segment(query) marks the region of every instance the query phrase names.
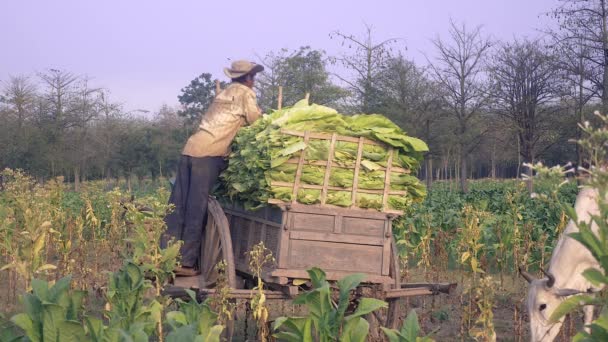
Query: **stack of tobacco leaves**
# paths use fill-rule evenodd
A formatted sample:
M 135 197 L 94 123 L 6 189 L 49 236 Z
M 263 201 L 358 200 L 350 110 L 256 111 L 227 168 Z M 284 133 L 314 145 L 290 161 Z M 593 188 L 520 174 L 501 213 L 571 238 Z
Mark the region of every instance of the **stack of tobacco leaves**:
M 233 142 L 228 168 L 221 174 L 222 184 L 218 190 L 221 197 L 240 202 L 249 210 L 265 206 L 270 198 L 291 202 L 293 198 L 293 187 L 285 184 L 295 182 L 297 165 L 287 161 L 297 159 L 305 149 L 305 155 L 300 184 L 323 185 L 326 166 L 316 162 L 329 160 L 330 140 L 310 139 L 306 144 L 303 138 L 281 132 L 281 130 L 324 133 L 353 137 L 364 137 L 383 145 L 364 144 L 357 188 L 367 190 L 384 190 L 385 171 L 388 161 L 388 145 L 393 147 L 392 167 L 410 170 L 410 174 L 399 172 L 390 172 L 390 190 L 404 191 L 406 194 L 390 195 L 388 199 L 389 209 L 404 210 L 413 202 L 422 200 L 426 194 L 425 186 L 414 176 L 428 147 L 422 140 L 408 136 L 397 126 L 381 114 L 347 116 L 339 114 L 334 109 L 318 105 L 309 105 L 304 99 L 292 107 L 275 111 L 258 120 L 252 125 L 241 129 Z M 352 203 L 352 190 L 358 144 L 354 142 L 337 141 L 334 150 L 333 165 L 330 170 L 329 185 L 333 190 L 327 191 L 326 204 L 344 207 L 354 206 L 382 210 L 382 194 L 357 193 L 355 203 Z M 321 190 L 299 187 L 296 200 L 303 204 L 318 204 L 321 199 Z M 334 189 L 344 187 L 344 191 Z

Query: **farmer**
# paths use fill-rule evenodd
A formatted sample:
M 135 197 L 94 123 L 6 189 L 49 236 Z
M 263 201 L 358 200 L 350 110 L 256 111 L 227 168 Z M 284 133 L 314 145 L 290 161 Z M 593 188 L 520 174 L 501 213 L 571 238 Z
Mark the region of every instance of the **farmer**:
M 218 94 L 203 117 L 198 130 L 187 141 L 179 161 L 175 183 L 169 201 L 176 209 L 164 219 L 168 228 L 162 240 L 162 247 L 166 247 L 167 242 L 171 237 L 184 242 L 181 248 L 181 266 L 174 271 L 177 276 L 192 276 L 200 274 L 197 263 L 200 252 L 204 221 L 207 214 L 208 197 L 216 182 L 220 173 L 225 167 L 231 143 L 240 128 L 257 120 L 261 115 L 261 111 L 257 104 L 256 95 L 253 90 L 255 74 L 264 70 L 263 66 L 248 61 L 240 60 L 232 63 L 231 68 L 225 68 L 224 72 L 233 82 Z

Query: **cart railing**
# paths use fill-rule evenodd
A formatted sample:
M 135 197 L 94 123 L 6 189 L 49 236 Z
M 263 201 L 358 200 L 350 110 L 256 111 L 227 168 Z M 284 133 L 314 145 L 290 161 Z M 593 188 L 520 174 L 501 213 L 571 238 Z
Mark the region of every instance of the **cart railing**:
M 403 211 L 390 209 L 388 203 L 389 195 L 407 195 L 407 191 L 391 190 L 391 174 L 395 173 L 402 174 L 410 174 L 410 169 L 392 166 L 395 151 L 393 147 L 362 137 L 352 137 L 339 135 L 335 133 L 331 134 L 306 131 L 302 132 L 282 129 L 281 133 L 293 136 L 301 137 L 307 146 L 312 139 L 329 141 L 329 150 L 327 160 L 306 160 L 307 147 L 303 149 L 298 157 L 287 160 L 286 163 L 297 165 L 294 183 L 286 182 L 272 181 L 271 186 L 292 187 L 292 203 L 296 203 L 299 189 L 312 189 L 321 191 L 320 205 L 326 206 L 328 191 L 339 191 L 350 192 L 351 204 L 349 208 L 357 208 L 357 194 L 374 194 L 382 196 L 382 204 L 381 211 L 401 215 Z M 381 146 L 387 150 L 386 168 L 378 165 L 375 170 L 385 172 L 383 189 L 359 189 L 359 178 L 362 167 L 362 158 L 365 145 Z M 337 141 L 358 143 L 356 159 L 352 166 L 342 165 L 333 160 Z M 330 186 L 330 177 L 332 168 L 353 169 L 353 183 L 351 187 Z M 307 184 L 302 182 L 302 176 L 304 165 L 325 166 L 325 171 L 322 185 Z M 270 200 L 271 204 L 286 203 L 279 200 Z

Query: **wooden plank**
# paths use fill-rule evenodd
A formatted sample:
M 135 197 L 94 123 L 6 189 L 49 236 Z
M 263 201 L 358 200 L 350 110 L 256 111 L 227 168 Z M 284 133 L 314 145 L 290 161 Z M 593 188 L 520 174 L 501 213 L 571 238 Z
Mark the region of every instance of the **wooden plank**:
M 382 208 L 384 210 L 388 209 L 388 199 L 390 191 L 391 172 L 394 150 L 392 147 L 389 147 L 388 152 L 387 169 L 386 167 L 385 174 L 384 191 L 382 201 L 383 201 Z
M 336 234 L 341 234 L 343 229 L 343 216 L 341 215 L 336 215 L 335 220 L 334 228 L 333 232 Z
M 292 212 L 307 213 L 315 213 L 329 215 L 342 215 L 352 217 L 362 217 L 384 219 L 388 219 L 388 215 L 392 217 L 403 215 L 404 211 L 393 210 L 389 210 L 382 212 L 374 209 L 362 208 L 347 208 L 326 204 L 321 206 L 320 204 L 308 205 L 297 203 L 289 203 L 275 199 L 269 199 L 267 203 L 279 206 L 284 210 Z
M 450 293 L 455 290 L 458 284 L 456 283 L 407 283 L 405 284 L 401 284 L 400 287 L 405 289 L 406 288 L 412 288 L 425 287 L 429 288 L 434 291 L 448 294 L 452 294 Z
M 353 235 L 339 234 L 318 232 L 302 231 L 292 231 L 290 234 L 290 240 L 303 240 L 318 241 L 333 242 L 347 244 L 371 245 L 378 246 L 383 246 L 385 240 L 381 237 L 376 237 Z
M 255 294 L 256 290 L 236 289 L 230 289 L 228 296 L 228 298 L 239 299 L 251 299 Z M 180 298 L 189 299 L 184 287 L 174 286 L 170 286 L 163 291 L 162 293 L 170 296 L 174 298 Z M 263 290 L 267 300 L 268 299 L 290 299 L 289 295 L 281 291 Z M 197 292 L 197 298 L 204 298 L 213 295 L 217 292 L 216 289 L 201 289 L 195 287 L 189 288 Z
M 384 220 L 384 237 L 383 254 L 382 275 L 389 275 L 391 262 L 392 258 L 392 253 L 397 253 L 397 250 L 393 251 L 391 247 L 392 247 L 392 229 L 391 224 L 393 223 L 389 220 Z
M 427 283 L 419 283 L 415 284 L 402 284 L 400 289 L 393 289 L 385 291 L 385 299 L 393 298 L 397 298 L 414 296 L 429 295 L 436 295 L 442 293 L 446 294 L 450 294 L 454 291 L 457 286 L 457 283 L 439 283 L 435 284 Z
M 317 241 L 305 240 L 298 240 L 290 238 L 289 261 L 289 268 L 306 270 L 312 267 L 318 267 L 324 270 L 329 270 L 351 272 L 360 272 L 371 274 L 381 275 L 382 265 L 382 245 L 373 245 L 351 244 L 340 242 Z
M 328 158 L 325 167 L 325 173 L 324 178 L 321 195 L 321 204 L 325 204 L 326 200 L 329 183 L 331 168 L 333 162 L 333 158 L 336 141 L 337 134 L 335 132 L 332 136 L 329 148 Z
M 280 132 L 284 134 L 295 136 L 304 137 L 307 132 L 309 137 L 313 139 L 331 140 L 331 134 L 325 133 L 321 133 L 305 131 L 306 132 L 297 131 L 293 130 L 281 129 Z M 358 143 L 360 138 L 338 135 L 336 140 L 341 141 Z M 386 147 L 388 145 L 361 137 L 364 141 L 365 144 L 380 146 Z
M 333 231 L 335 223 L 335 215 L 320 214 L 310 213 L 291 213 L 290 215 L 291 219 L 289 228 L 292 230 L 301 230 L 324 231 L 329 232 Z
M 300 183 L 304 161 L 307 149 L 306 148 L 302 150 L 301 149 L 299 161 L 296 171 L 295 179 L 293 185 L 292 195 L 293 195 L 292 203 L 296 203 L 297 201 L 298 190 L 300 186 Z M 307 130 L 304 135 L 304 143 L 308 145 L 309 137 L 309 133 Z
M 385 193 L 385 190 L 377 189 L 379 190 L 357 189 L 356 188 L 356 192 L 360 193 L 377 194 L 381 195 Z M 308 189 L 323 190 L 323 186 L 318 185 L 304 184 L 300 184 L 298 188 Z M 293 187 L 295 183 L 272 181 L 270 186 L 289 187 Z M 353 188 L 348 188 L 331 186 L 327 186 L 327 190 L 342 191 L 347 191 L 351 192 Z M 409 194 L 405 191 L 394 190 L 392 191 L 388 190 L 390 195 L 406 195 Z
M 290 220 L 290 215 L 284 211 L 283 213 L 282 224 L 281 228 L 279 232 L 280 236 L 279 241 L 279 248 L 278 246 L 279 253 L 275 257 L 277 264 L 278 268 L 283 268 L 287 267 L 288 263 L 289 253 L 289 233 L 288 228 L 291 224 L 291 222 L 287 222 Z
M 376 219 L 356 217 L 344 216 L 342 219 L 342 231 L 347 234 L 361 235 L 368 236 L 372 236 L 376 237 L 383 238 L 385 234 L 385 225 L 386 219 Z
M 358 143 L 357 155 L 356 159 L 354 172 L 353 179 L 353 183 L 351 193 L 351 208 L 356 206 L 356 201 L 358 186 L 358 181 L 361 164 L 363 149 L 363 137 L 360 137 Z
M 271 272 L 271 276 L 282 276 L 290 278 L 299 279 L 310 279 L 308 274 L 306 270 L 288 269 L 277 269 Z M 363 283 L 380 284 L 390 284 L 394 283 L 394 279 L 384 276 L 380 276 L 372 274 L 366 274 L 366 276 Z M 335 271 L 326 271 L 327 280 L 339 280 L 355 272 Z M 355 273 L 361 273 L 360 271 Z
M 398 167 L 392 167 L 391 170 L 394 173 L 410 174 L 411 170 Z M 327 163 L 324 161 L 318 161 L 306 160 L 305 165 L 321 166 L 325 166 Z M 341 164 L 336 162 L 332 162 L 332 167 L 347 169 L 355 169 L 355 166 L 345 166 Z M 286 161 L 285 163 L 290 164 L 298 164 L 300 158 L 293 158 Z M 378 171 L 379 170 L 383 171 L 387 169 L 379 165 Z
M 389 290 L 385 292 L 385 299 L 396 298 L 408 297 L 419 296 L 433 295 L 434 294 L 430 289 L 426 288 L 410 288 L 406 289 L 399 289 Z
M 255 216 L 245 214 L 245 212 L 241 211 L 226 209 L 224 209 L 224 212 L 231 215 L 235 217 L 240 217 L 248 220 L 253 221 L 264 224 L 265 225 L 276 227 L 281 227 L 281 224 L 276 222 L 265 219 Z

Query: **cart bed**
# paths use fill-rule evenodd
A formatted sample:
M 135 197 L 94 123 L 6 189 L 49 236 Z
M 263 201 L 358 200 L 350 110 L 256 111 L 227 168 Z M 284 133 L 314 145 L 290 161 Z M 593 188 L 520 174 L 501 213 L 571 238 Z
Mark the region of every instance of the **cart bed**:
M 223 208 L 229 222 L 235 258 L 235 267 L 237 272 L 249 274 L 246 252 L 251 250 L 252 246 L 262 241 L 276 259 L 276 264 L 266 270 L 265 279 L 282 285 L 295 278 L 308 278 L 306 271 L 312 267 L 319 267 L 327 273 L 328 280 L 336 280 L 354 272 L 367 274 L 365 282 L 381 284 L 395 284 L 394 275 L 390 274 L 390 263 L 395 261 L 391 254 L 392 237 L 391 224 L 393 215 L 372 210 L 339 208 L 296 204 L 281 206 L 269 206 L 256 211 L 248 211 L 237 205 L 224 204 Z

